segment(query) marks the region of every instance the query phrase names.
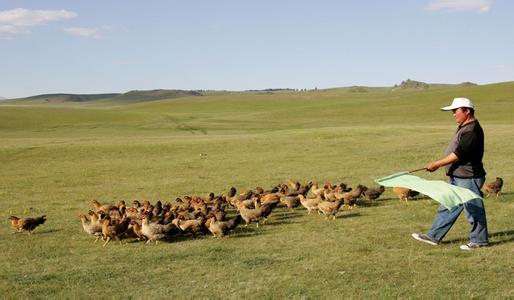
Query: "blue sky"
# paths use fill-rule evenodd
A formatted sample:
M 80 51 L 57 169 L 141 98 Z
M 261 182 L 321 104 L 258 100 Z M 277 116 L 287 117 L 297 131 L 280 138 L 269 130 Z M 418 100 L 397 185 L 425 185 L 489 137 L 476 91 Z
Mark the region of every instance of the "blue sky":
M 193 89 L 238 90 L 276 88 L 324 88 L 356 85 L 391 86 L 408 78 L 433 83 L 456 83 L 470 81 L 482 84 L 514 80 L 514 0 L 399 0 L 389 1 L 371 0 L 351 1 L 261 0 L 257 1 L 231 0 L 150 1 L 86 0 L 67 1 L 45 0 L 0 0 L 0 96 L 11 98 L 47 93 L 98 93 L 153 89 Z

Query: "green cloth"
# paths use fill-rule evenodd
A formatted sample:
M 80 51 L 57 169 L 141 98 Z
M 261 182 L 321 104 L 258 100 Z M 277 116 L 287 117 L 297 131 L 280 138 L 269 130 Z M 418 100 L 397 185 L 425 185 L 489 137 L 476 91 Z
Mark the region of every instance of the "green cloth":
M 453 185 L 443 181 L 433 180 L 426 180 L 416 176 L 410 175 L 406 172 L 391 175 L 380 179 L 376 179 L 375 182 L 386 187 L 400 187 L 412 189 L 430 197 L 440 203 L 448 209 L 451 210 L 455 207 L 468 201 L 473 199 L 482 198 L 482 197 L 476 194 L 469 189 Z

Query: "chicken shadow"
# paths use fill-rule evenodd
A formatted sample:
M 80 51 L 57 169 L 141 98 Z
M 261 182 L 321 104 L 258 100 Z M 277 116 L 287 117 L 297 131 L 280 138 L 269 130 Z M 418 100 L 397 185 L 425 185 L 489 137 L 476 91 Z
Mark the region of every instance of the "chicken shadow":
M 60 232 L 63 230 L 61 229 L 50 229 L 46 230 L 38 230 L 34 231 L 33 235 L 34 234 L 50 234 L 58 232 Z
M 251 237 L 259 235 L 263 235 L 268 234 L 264 231 L 259 229 L 262 227 L 268 226 L 268 222 L 264 225 L 260 224 L 258 229 L 255 224 L 256 223 L 252 223 L 247 226 L 243 225 L 240 225 L 229 233 L 230 238 L 242 238 Z
M 275 211 L 271 214 L 271 218 L 275 219 L 276 220 L 282 220 L 300 218 L 305 210 L 302 209 L 301 211 L 299 208 L 293 210 L 287 209 L 279 211 Z
M 269 225 L 274 225 L 272 226 L 286 224 L 290 224 L 301 223 L 298 221 L 291 221 L 290 219 L 286 218 L 279 219 L 272 216 L 268 219 L 264 225 L 264 226 Z
M 358 217 L 362 216 L 360 212 L 351 212 L 349 213 L 341 214 L 340 212 L 337 216 L 338 220 L 339 218 L 344 219 Z
M 367 200 L 359 200 L 357 203 L 357 207 L 376 207 L 384 205 L 383 203 L 379 203 L 390 199 L 388 198 L 382 198 L 384 199 L 373 200 L 375 201 L 371 202 Z

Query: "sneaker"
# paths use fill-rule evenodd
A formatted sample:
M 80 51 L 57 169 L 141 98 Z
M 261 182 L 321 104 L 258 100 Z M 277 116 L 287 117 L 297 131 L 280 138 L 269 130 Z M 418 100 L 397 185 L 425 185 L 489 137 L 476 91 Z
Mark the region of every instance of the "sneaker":
M 487 244 L 479 244 L 472 242 L 469 243 L 465 245 L 461 245 L 460 248 L 460 249 L 465 250 L 471 250 L 487 246 Z
M 434 246 L 438 245 L 438 242 L 432 239 L 428 236 L 426 234 L 416 233 L 412 233 L 412 237 L 417 240 L 420 241 L 421 241 Z

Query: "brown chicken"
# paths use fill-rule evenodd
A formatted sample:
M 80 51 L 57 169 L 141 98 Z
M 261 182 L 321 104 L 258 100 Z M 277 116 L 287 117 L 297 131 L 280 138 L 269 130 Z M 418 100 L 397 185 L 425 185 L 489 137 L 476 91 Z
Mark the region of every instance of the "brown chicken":
M 292 209 L 293 208 L 298 207 L 300 204 L 300 198 L 297 196 L 284 196 L 280 198 L 280 202 L 288 208 Z
M 91 220 L 88 220 L 86 216 L 80 212 L 79 217 L 81 220 L 82 226 L 84 231 L 89 234 L 95 237 L 95 239 L 94 243 L 96 243 L 102 236 L 102 226 L 97 216 L 94 212 L 90 211 L 89 215 L 91 216 Z
M 44 224 L 46 220 L 46 216 L 44 215 L 40 217 L 31 218 L 33 217 L 23 218 L 19 218 L 15 216 L 10 216 L 9 219 L 11 223 L 11 225 L 16 231 L 17 232 L 21 232 L 24 230 L 28 231 L 30 235 L 34 229 L 40 225 Z
M 212 233 L 215 238 L 218 238 L 223 236 L 229 231 L 235 228 L 241 221 L 242 217 L 238 214 L 237 216 L 233 218 L 226 221 L 217 221 L 215 216 L 214 218 L 214 216 L 207 220 L 206 224 L 205 224 L 208 230 Z
M 315 198 L 306 198 L 302 195 L 299 195 L 300 202 L 302 205 L 302 206 L 306 208 L 308 212 L 308 214 L 310 214 L 312 210 L 317 210 L 317 207 L 318 205 L 321 201 L 322 200 L 320 196 L 319 196 Z
M 349 191 L 345 192 L 341 192 L 335 193 L 335 195 L 336 199 L 340 200 L 341 198 L 344 202 L 344 206 L 349 208 L 350 209 L 356 207 L 357 198 L 359 198 L 363 192 L 365 187 L 359 184 L 353 191 L 350 187 Z M 344 188 L 343 191 L 345 190 Z
M 147 239 L 145 235 L 143 234 L 142 229 L 142 225 L 140 224 L 135 220 L 131 220 L 129 224 L 128 230 L 132 232 L 133 236 L 134 236 L 138 239 L 136 240 L 145 240 Z
M 365 187 L 363 187 L 363 193 L 366 198 L 372 203 L 377 199 L 379 198 L 381 194 L 385 191 L 385 187 L 381 185 L 378 189 L 374 189 Z
M 126 217 L 122 219 L 120 223 L 113 224 L 110 217 L 106 216 L 102 222 L 102 234 L 105 240 L 104 247 L 109 243 L 111 239 L 117 239 L 122 245 L 122 239 L 126 232 L 131 219 Z
M 486 197 L 489 197 L 489 195 L 496 195 L 497 198 L 500 195 L 503 184 L 503 179 L 497 176 L 495 182 L 489 183 L 484 185 L 484 189 L 486 193 Z
M 336 215 L 344 201 L 345 200 L 342 199 L 338 200 L 334 201 L 336 202 L 326 201 L 322 201 L 318 204 L 317 209 L 323 213 L 327 218 L 328 219 L 332 216 L 334 220 L 336 219 Z
M 260 196 L 260 199 L 261 204 L 263 204 L 275 202 L 280 200 L 280 194 L 273 193 L 267 194 Z
M 277 199 L 272 202 L 267 202 L 261 205 L 259 208 L 261 211 L 261 219 L 263 219 L 263 223 L 267 222 L 268 219 L 271 213 L 277 206 L 280 202 L 280 201 L 281 200 Z
M 289 179 L 288 181 L 288 185 L 290 186 L 292 190 L 299 190 L 300 186 L 301 186 L 299 182 L 293 179 Z
M 242 218 L 245 222 L 247 227 L 251 222 L 255 222 L 258 224 L 255 226 L 259 227 L 259 221 L 263 219 L 265 222 L 267 218 L 276 205 L 278 204 L 280 200 L 276 200 L 275 202 L 270 202 L 261 204 L 258 208 L 250 209 L 245 207 L 241 204 L 238 204 L 237 208 Z
M 412 190 L 408 188 L 398 187 L 394 187 L 393 189 L 393 193 L 395 193 L 398 197 L 400 201 L 405 201 L 405 203 L 409 203 L 408 202 L 409 197 L 411 199 L 420 194 L 419 193 L 419 192 Z
M 95 208 L 98 211 L 102 210 L 103 211 L 106 213 L 109 213 L 110 210 L 118 210 L 118 207 L 113 205 L 108 204 L 104 205 L 100 204 L 97 200 L 92 200 L 91 203 Z
M 203 216 L 197 217 L 196 219 L 192 219 L 186 220 L 181 216 L 177 218 L 172 220 L 172 225 L 173 223 L 176 227 L 185 232 L 189 232 L 193 234 L 195 234 L 204 230 L 204 225 L 205 221 Z
M 150 217 L 147 215 L 142 219 L 141 233 L 148 239 L 146 243 L 147 244 L 154 240 L 157 245 L 159 240 L 164 239 L 168 233 L 176 226 L 172 223 L 168 223 L 170 224 L 165 225 L 154 223 L 149 222 Z
M 314 183 L 311 187 L 310 192 L 314 195 L 318 197 L 322 196 L 324 192 L 324 187 L 319 187 L 317 183 Z

